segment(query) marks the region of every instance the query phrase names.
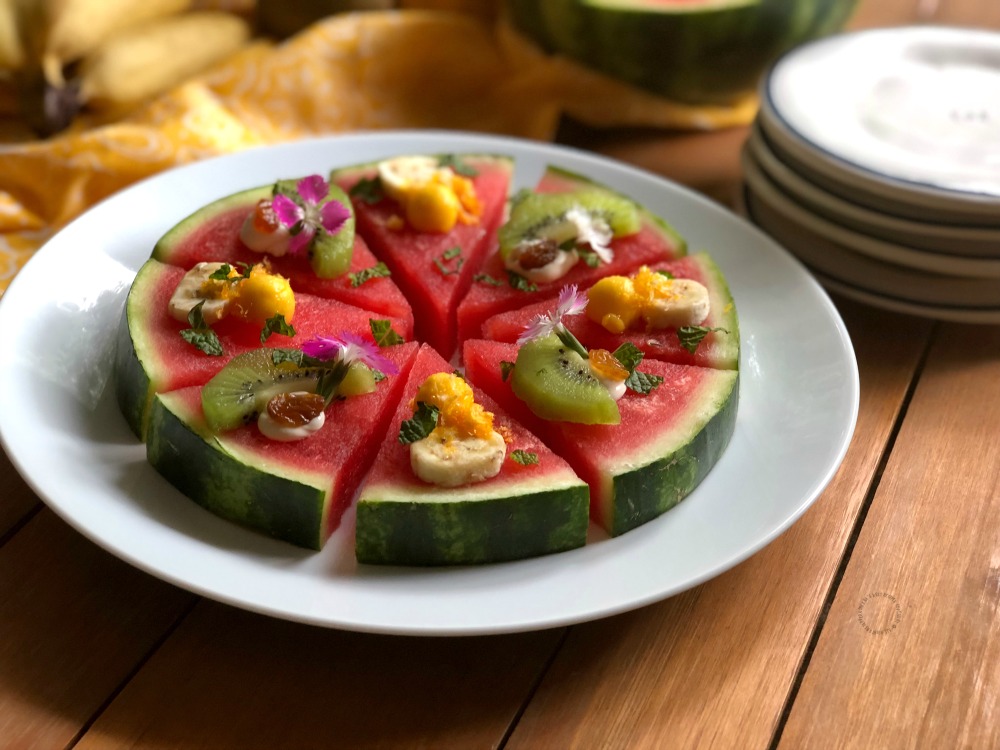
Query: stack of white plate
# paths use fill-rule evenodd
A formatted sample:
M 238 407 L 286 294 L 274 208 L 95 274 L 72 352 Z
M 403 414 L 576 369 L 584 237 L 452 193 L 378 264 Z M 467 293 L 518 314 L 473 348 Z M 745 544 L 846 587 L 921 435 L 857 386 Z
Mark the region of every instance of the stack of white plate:
M 763 80 L 760 113 L 743 153 L 746 211 L 753 221 L 801 259 L 827 288 L 878 306 L 941 319 L 988 323 L 1000 323 L 1000 35 L 988 32 L 932 27 L 913 27 L 844 34 L 800 47 L 780 59 Z

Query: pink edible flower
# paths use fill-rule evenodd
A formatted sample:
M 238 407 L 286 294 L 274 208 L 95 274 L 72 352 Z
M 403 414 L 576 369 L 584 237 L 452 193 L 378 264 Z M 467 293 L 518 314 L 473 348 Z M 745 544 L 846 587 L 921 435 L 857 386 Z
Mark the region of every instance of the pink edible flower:
M 569 334 L 562 322 L 562 317 L 576 315 L 582 313 L 586 307 L 587 303 L 586 293 L 579 293 L 576 284 L 563 287 L 559 294 L 557 306 L 552 312 L 536 316 L 517 340 L 517 345 L 520 346 L 531 340 L 553 334 Z
M 338 359 L 345 364 L 360 362 L 387 375 L 397 375 L 400 371 L 395 364 L 380 354 L 377 344 L 348 332 L 342 332 L 339 337 L 329 336 L 317 336 L 303 343 L 301 350 L 307 356 L 324 361 Z
M 329 192 L 329 183 L 319 175 L 311 175 L 300 180 L 297 184 L 298 201 L 281 193 L 273 195 L 272 206 L 281 223 L 290 230 L 289 253 L 298 254 L 312 242 L 318 230 L 322 230 L 330 234 L 336 233 L 351 216 L 350 210 L 336 199 L 323 202 Z

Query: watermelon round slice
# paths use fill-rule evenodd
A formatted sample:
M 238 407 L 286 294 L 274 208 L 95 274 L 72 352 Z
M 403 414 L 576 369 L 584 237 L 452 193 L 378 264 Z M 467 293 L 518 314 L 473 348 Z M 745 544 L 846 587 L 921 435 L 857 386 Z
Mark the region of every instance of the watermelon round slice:
M 645 397 L 629 391 L 618 403 L 621 419 L 620 425 L 586 425 L 544 421 L 536 416 L 516 397 L 502 374 L 500 361 L 515 362 L 517 355 L 516 345 L 474 339 L 464 344 L 464 359 L 468 380 L 494 398 L 506 411 L 533 430 L 590 485 L 591 518 L 615 537 L 657 517 L 681 501 L 700 483 L 725 450 L 734 430 L 738 398 L 738 372 L 730 371 L 644 360 L 638 369 L 664 378 L 664 382 Z
M 121 409 L 134 433 L 142 439 L 145 433 L 145 422 L 154 394 L 205 383 L 236 354 L 260 348 L 261 325 L 225 318 L 213 327 L 222 345 L 223 356 L 207 355 L 184 340 L 179 333 L 188 326 L 172 318 L 168 311 L 169 298 L 185 273 L 184 268 L 163 264 L 151 258 L 139 271 L 129 293 L 119 328 L 115 366 L 116 395 Z M 289 347 L 318 335 L 334 335 L 344 331 L 362 335 L 369 334 L 373 313 L 335 301 L 304 294 L 296 294 L 296 308 L 292 323 L 296 333 L 295 338 L 274 333 L 265 344 L 270 347 Z M 409 340 L 412 334 L 408 319 L 387 318 L 400 335 Z
M 176 488 L 212 513 L 299 546 L 318 550 L 340 523 L 373 459 L 395 409 L 418 346 L 414 343 L 383 349 L 381 353 L 400 367 L 400 374 L 381 381 L 373 393 L 333 401 L 327 409 L 326 422 L 318 432 L 299 442 L 276 442 L 264 437 L 253 423 L 222 434 L 213 434 L 205 423 L 201 403 L 201 388 L 197 386 L 157 395 L 152 408 L 147 444 L 148 461 Z
M 458 327 L 460 340 L 482 337 L 482 323 L 495 315 L 554 298 L 566 284 L 575 284 L 580 288 L 587 288 L 600 278 L 610 275 L 628 275 L 642 265 L 650 265 L 684 256 L 686 252 L 685 242 L 667 223 L 640 207 L 642 227 L 638 233 L 613 239 L 610 245 L 614 252 L 613 262 L 593 268 L 582 262 L 577 263 L 564 277 L 550 283 L 525 286 L 510 278 L 498 253 L 488 257 L 458 309 Z M 613 191 L 581 176 L 550 166 L 536 187 L 537 192 L 564 193 L 583 189 Z
M 425 345 L 416 358 L 388 433 L 357 504 L 356 555 L 361 563 L 412 565 L 488 563 L 548 554 L 584 545 L 588 526 L 588 489 L 567 464 L 486 395 L 477 390 L 474 399 L 495 416 L 494 424 L 507 441 L 508 454 L 498 475 L 483 482 L 456 488 L 441 488 L 418 479 L 411 470 L 409 448 L 397 440 L 401 423 L 414 415 L 410 402 L 422 383 L 432 373 L 453 371 L 451 367 L 435 350 Z M 532 454 L 537 463 L 522 465 L 511 458 L 516 449 Z
M 271 196 L 273 186 L 265 186 L 233 194 L 203 207 L 176 225 L 157 242 L 152 257 L 159 261 L 189 269 L 200 262 L 259 263 L 266 257 L 273 271 L 288 278 L 294 291 L 332 299 L 371 311 L 379 315 L 412 320 L 411 306 L 390 277 L 375 277 L 361 283 L 362 273 L 376 265 L 377 261 L 362 238 L 355 234 L 351 264 L 347 273 L 335 278 L 319 278 L 306 256 L 287 256 L 275 257 L 252 251 L 240 241 L 240 231 L 245 219 L 254 209 L 258 201 Z
M 613 334 L 584 314 L 564 317 L 563 323 L 588 349 L 605 349 L 611 352 L 626 341 L 639 348 L 646 357 L 681 364 L 689 364 L 724 369 L 738 369 L 739 353 L 739 324 L 734 303 L 721 271 L 706 253 L 697 253 L 680 259 L 652 265 L 651 270 L 668 272 L 677 278 L 692 279 L 706 285 L 710 295 L 710 311 L 708 317 L 700 326 L 717 330 L 710 331 L 692 352 L 683 346 L 676 329 L 626 331 L 622 334 Z M 485 339 L 514 343 L 536 316 L 550 313 L 555 307 L 555 300 L 549 300 L 492 317 L 483 324 L 482 332 Z
M 463 155 L 457 158 L 476 172 L 472 180 L 483 210 L 479 223 L 471 225 L 458 224 L 447 233 L 420 232 L 407 225 L 397 226 L 403 213 L 395 201 L 380 195 L 362 196 L 355 190 L 352 196 L 359 233 L 365 238 L 375 255 L 388 265 L 395 280 L 417 312 L 416 337 L 430 344 L 446 358 L 450 358 L 456 346 L 456 309 L 470 287 L 473 277 L 485 257 L 497 248 L 496 232 L 502 221 L 513 165 L 509 158 L 496 156 Z M 376 174 L 376 165 L 370 164 L 335 171 L 330 178 L 349 192 L 362 180 L 371 180 Z

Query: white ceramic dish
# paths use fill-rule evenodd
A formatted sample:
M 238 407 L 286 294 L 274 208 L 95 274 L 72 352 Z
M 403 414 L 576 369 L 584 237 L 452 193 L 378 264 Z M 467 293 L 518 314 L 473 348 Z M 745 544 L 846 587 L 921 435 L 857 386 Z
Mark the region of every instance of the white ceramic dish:
M 748 189 L 746 193 L 746 212 L 753 222 L 798 257 L 812 269 L 867 290 L 924 305 L 951 306 L 973 308 L 1000 308 L 1000 284 L 994 279 L 967 278 L 926 273 L 883 261 L 858 252 L 788 219 L 771 201 L 771 196 Z
M 1000 229 L 991 229 L 934 223 L 900 218 L 876 211 L 854 202 L 843 199 L 811 182 L 781 161 L 768 145 L 758 126 L 753 127 L 746 146 L 754 162 L 786 195 L 793 196 L 796 202 L 817 215 L 857 232 L 898 245 L 927 252 L 957 256 L 962 260 L 986 259 L 989 265 L 983 268 L 1000 268 Z M 974 264 L 968 264 L 968 271 L 974 274 L 979 272 Z
M 972 258 L 923 251 L 872 237 L 852 230 L 818 215 L 799 203 L 772 181 L 755 159 L 755 151 L 749 147 L 744 149 L 741 161 L 745 181 L 755 196 L 790 224 L 794 224 L 802 231 L 816 236 L 823 243 L 834 243 L 843 248 L 879 260 L 930 273 L 981 279 L 1000 279 L 1000 259 Z M 1000 293 L 1000 282 L 992 284 Z M 797 199 L 800 193 L 792 193 Z
M 1000 36 L 992 32 L 933 27 L 910 27 L 867 31 L 827 38 L 795 49 L 774 66 L 763 83 L 762 125 L 777 150 L 818 175 L 826 189 L 897 215 L 950 222 L 1000 226 L 1000 64 Z
M 217 600 L 286 619 L 353 630 L 405 634 L 482 634 L 538 629 L 597 618 L 655 602 L 718 575 L 769 543 L 804 512 L 834 475 L 852 435 L 858 407 L 858 372 L 848 334 L 828 297 L 796 261 L 761 232 L 702 197 L 643 172 L 582 152 L 510 139 L 450 133 L 399 132 L 332 138 L 249 151 L 167 172 L 115 195 L 71 224 L 44 246 L 14 281 L 0 303 L 0 324 L 10 338 L 0 372 L 0 440 L 23 476 L 56 512 L 102 547 L 156 576 Z M 118 412 L 111 393 L 99 390 L 128 284 L 159 236 L 179 219 L 215 198 L 253 185 L 403 153 L 484 152 L 509 154 L 516 159 L 515 187 L 533 185 L 549 162 L 614 186 L 672 221 L 696 248 L 710 248 L 729 281 L 742 319 L 741 397 L 736 430 L 727 452 L 702 484 L 685 502 L 655 521 L 613 540 L 595 532 L 587 547 L 557 555 L 493 566 L 429 570 L 356 566 L 349 517 L 320 554 L 262 537 L 212 516 L 174 490 L 149 465 Z

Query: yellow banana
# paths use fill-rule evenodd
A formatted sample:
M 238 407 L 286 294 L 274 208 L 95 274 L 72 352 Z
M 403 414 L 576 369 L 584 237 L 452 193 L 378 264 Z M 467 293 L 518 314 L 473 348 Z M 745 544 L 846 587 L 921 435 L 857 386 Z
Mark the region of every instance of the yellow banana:
M 191 0 L 33 0 L 41 6 L 40 28 L 36 30 L 35 44 L 39 46 L 43 69 L 49 82 L 55 85 L 62 83 L 62 69 L 64 65 L 79 59 L 94 51 L 113 35 L 129 27 L 186 10 L 191 4 Z
M 25 62 L 25 52 L 21 36 L 21 24 L 19 18 L 19 0 L 0 0 L 0 69 L 13 70 L 19 69 Z
M 161 19 L 124 30 L 83 59 L 80 70 L 80 93 L 83 102 L 96 107 L 134 103 L 158 94 L 235 52 L 249 39 L 250 29 L 247 21 L 227 13 L 204 11 L 184 14 Z

